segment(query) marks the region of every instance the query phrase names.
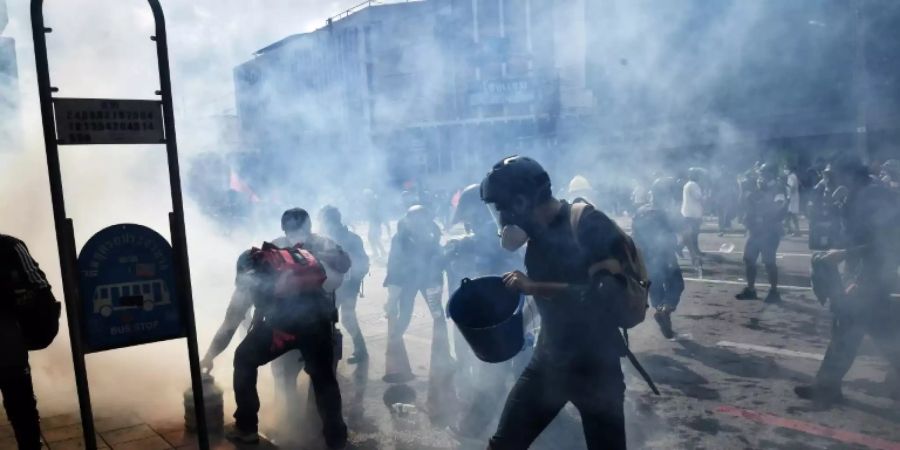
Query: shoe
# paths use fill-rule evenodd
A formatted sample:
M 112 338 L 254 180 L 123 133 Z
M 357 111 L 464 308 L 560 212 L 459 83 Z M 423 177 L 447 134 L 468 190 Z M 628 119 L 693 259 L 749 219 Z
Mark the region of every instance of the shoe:
M 369 357 L 367 353 L 365 352 L 361 352 L 363 353 L 355 353 L 350 357 L 347 359 L 347 363 L 350 364 L 358 364 L 367 361 Z
M 671 318 L 671 312 L 667 310 L 663 310 L 657 309 L 654 314 L 654 318 L 658 324 L 662 335 L 667 339 L 672 339 L 675 335 L 672 329 Z
M 843 396 L 840 388 L 829 388 L 816 385 L 802 385 L 794 388 L 794 392 L 798 397 L 818 403 L 829 405 L 843 401 Z
M 226 430 L 225 437 L 229 441 L 240 444 L 255 445 L 259 444 L 260 438 L 258 432 L 250 432 L 241 430 L 235 426 L 233 426 Z
M 765 303 L 780 303 L 782 300 L 778 291 L 776 290 L 770 290 L 764 300 Z
M 745 287 L 741 292 L 735 295 L 735 298 L 739 300 L 754 300 L 758 299 L 758 297 L 755 289 L 749 287 Z

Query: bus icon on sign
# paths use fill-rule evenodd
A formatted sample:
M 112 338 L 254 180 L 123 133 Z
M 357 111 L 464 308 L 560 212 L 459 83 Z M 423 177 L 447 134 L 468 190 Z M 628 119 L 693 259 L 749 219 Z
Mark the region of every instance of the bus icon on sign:
M 97 286 L 93 296 L 93 312 L 105 318 L 111 316 L 114 311 L 137 309 L 142 309 L 148 312 L 159 306 L 171 304 L 171 296 L 162 278 L 143 281 L 115 284 L 109 284 Z

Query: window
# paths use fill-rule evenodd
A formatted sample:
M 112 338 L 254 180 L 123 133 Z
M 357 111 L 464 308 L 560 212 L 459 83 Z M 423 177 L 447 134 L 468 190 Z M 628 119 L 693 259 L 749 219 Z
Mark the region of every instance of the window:
M 111 288 L 111 299 L 116 300 L 117 300 L 121 297 L 119 288 L 118 287 L 115 287 Z
M 100 298 L 108 298 L 109 292 L 108 288 L 101 288 L 99 292 L 100 294 Z
M 143 284 L 142 287 L 142 292 L 145 294 L 149 294 L 151 291 L 150 284 Z

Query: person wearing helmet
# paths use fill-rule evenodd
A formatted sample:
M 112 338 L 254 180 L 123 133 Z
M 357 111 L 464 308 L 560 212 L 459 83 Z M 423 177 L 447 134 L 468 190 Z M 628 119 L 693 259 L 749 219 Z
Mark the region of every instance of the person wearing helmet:
M 407 382 L 414 378 L 403 347 L 403 337 L 410 324 L 415 298 L 421 293 L 433 318 L 434 334 L 432 341 L 431 367 L 432 371 L 444 369 L 449 362 L 449 345 L 444 310 L 442 304 L 443 282 L 443 253 L 440 241 L 442 234 L 430 211 L 421 205 L 413 205 L 398 223 L 396 233 L 392 239 L 384 285 L 388 290 L 387 311 L 388 325 L 388 354 L 394 349 L 403 348 L 399 363 L 395 363 L 392 354 L 387 358 L 385 380 L 389 382 Z
M 446 261 L 448 284 L 451 288 L 460 287 L 462 279 L 503 274 L 519 268 L 521 264 L 517 254 L 506 251 L 497 243 L 497 229 L 489 210 L 480 198 L 480 185 L 474 184 L 465 188 L 461 193 L 450 224 L 463 224 L 467 233 L 464 237 L 450 240 L 444 247 Z M 516 376 L 529 352 L 524 350 L 520 355 L 504 363 L 490 364 L 479 361 L 474 354 L 458 329 L 454 327 L 455 354 L 457 365 L 456 385 L 459 399 L 463 404 L 457 424 L 449 427 L 459 440 L 484 439 L 489 425 L 498 415 L 503 398 L 508 392 L 507 381 Z
M 632 234 L 636 244 L 644 256 L 651 283 L 649 288 L 651 304 L 655 309 L 654 318 L 657 322 L 664 337 L 670 339 L 674 337 L 670 315 L 676 310 L 685 286 L 681 269 L 676 258 L 678 226 L 671 221 L 665 205 L 666 196 L 664 180 L 658 179 L 652 185 L 650 189 L 649 203 L 639 208 L 632 221 Z
M 336 289 L 335 293 L 337 305 L 339 309 L 341 323 L 350 335 L 354 345 L 354 351 L 351 357 L 346 360 L 350 364 L 354 364 L 368 360 L 366 344 L 356 316 L 356 305 L 362 291 L 362 283 L 369 270 L 369 258 L 365 251 L 361 237 L 353 232 L 343 223 L 340 211 L 335 206 L 327 205 L 321 209 L 319 216 L 323 236 L 331 239 L 348 253 L 352 263 L 350 271 L 346 275 L 340 287 Z
M 831 292 L 823 292 L 829 301 L 833 316 L 831 338 L 823 360 L 812 384 L 797 386 L 794 392 L 800 397 L 826 406 L 842 400 L 842 380 L 852 366 L 864 337 L 868 335 L 884 354 L 895 375 L 900 372 L 900 353 L 897 349 L 900 332 L 897 324 L 900 319 L 900 310 L 891 299 L 891 293 L 897 285 L 900 247 L 900 196 L 883 184 L 870 179 L 868 169 L 855 157 L 844 156 L 833 164 L 835 183 L 846 188 L 846 199 L 839 207 L 847 242 L 841 248 L 815 254 L 814 261 L 829 264 L 836 268 L 843 262 L 843 272 Z M 900 393 L 900 384 L 895 376 L 889 375 L 884 382 L 893 397 Z
M 748 196 L 744 222 L 748 235 L 744 250 L 744 258 L 747 286 L 734 297 L 740 300 L 758 299 L 755 287 L 757 272 L 757 260 L 761 257 L 767 273 L 770 287 L 765 300 L 768 304 L 781 301 L 778 289 L 778 270 L 776 262 L 776 255 L 783 231 L 782 224 L 787 212 L 787 197 L 785 188 L 778 178 L 777 166 L 767 163 L 760 167 L 757 185 L 757 189 Z
M 481 199 L 489 205 L 501 229 L 501 244 L 508 250 L 516 250 L 526 244 L 525 263 L 527 274 L 517 271 L 506 274 L 504 280 L 508 288 L 533 296 L 541 318 L 541 329 L 532 359 L 509 394 L 497 429 L 489 444 L 490 449 L 527 449 L 569 401 L 580 411 L 588 449 L 626 449 L 623 403 L 625 385 L 619 359 L 627 353 L 615 316 L 615 302 L 622 294 L 622 282 L 606 270 L 593 271 L 597 262 L 615 258 L 620 261 L 627 257 L 627 238 L 604 213 L 587 206 L 573 231 L 571 219 L 571 205 L 553 197 L 549 175 L 535 160 L 526 157 L 514 156 L 502 160 L 493 167 L 481 184 Z

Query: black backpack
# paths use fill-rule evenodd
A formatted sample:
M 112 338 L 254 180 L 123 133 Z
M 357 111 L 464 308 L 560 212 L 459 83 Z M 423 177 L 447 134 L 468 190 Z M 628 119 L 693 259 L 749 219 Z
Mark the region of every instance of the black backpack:
M 27 349 L 32 350 L 44 349 L 50 345 L 58 333 L 62 305 L 55 299 L 43 273 L 32 259 L 22 242 L 10 236 L 0 234 L 0 297 L 4 304 L 4 311 L 14 316 L 18 323 Z
M 15 291 L 16 311 L 17 317 L 27 350 L 31 351 L 44 349 L 52 343 L 59 331 L 59 321 L 61 314 L 61 304 L 57 301 L 49 288 L 30 290 L 24 289 Z

